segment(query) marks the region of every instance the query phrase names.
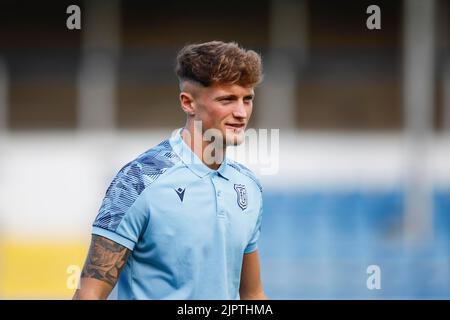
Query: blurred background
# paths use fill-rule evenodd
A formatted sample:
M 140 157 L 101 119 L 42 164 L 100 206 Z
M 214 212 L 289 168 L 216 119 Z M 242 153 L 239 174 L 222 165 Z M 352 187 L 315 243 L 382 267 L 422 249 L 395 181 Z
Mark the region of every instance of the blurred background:
M 259 177 L 264 187 L 264 215 L 260 245 L 263 284 L 271 299 L 450 299 L 450 0 L 330 1 L 319 0 L 287 1 L 145 1 L 2 1 L 0 5 L 0 299 L 69 299 L 74 291 L 74 281 L 87 253 L 91 227 L 109 183 L 123 165 L 171 134 L 174 129 L 184 125 L 184 116 L 179 107 L 177 82 L 173 70 L 176 53 L 184 44 L 214 40 L 233 41 L 262 53 L 266 80 L 257 90 L 251 128 L 279 129 L 279 150 L 271 155 L 279 169 L 275 174 L 264 174 L 259 163 L 247 163 Z M 66 8 L 73 3 L 81 8 L 81 30 L 68 30 Z M 373 11 L 366 13 L 370 4 L 380 7 L 381 29 L 369 30 L 366 24 Z M 371 289 L 371 266 L 379 266 L 379 289 Z

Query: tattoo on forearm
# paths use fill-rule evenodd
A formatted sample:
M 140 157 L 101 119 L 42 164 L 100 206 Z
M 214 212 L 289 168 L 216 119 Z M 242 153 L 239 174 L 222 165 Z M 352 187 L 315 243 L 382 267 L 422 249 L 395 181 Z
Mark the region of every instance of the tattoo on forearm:
M 103 237 L 95 235 L 93 235 L 87 259 L 81 274 L 81 278 L 94 278 L 108 283 L 113 286 L 115 285 L 122 269 L 125 265 L 131 250 L 113 241 Z

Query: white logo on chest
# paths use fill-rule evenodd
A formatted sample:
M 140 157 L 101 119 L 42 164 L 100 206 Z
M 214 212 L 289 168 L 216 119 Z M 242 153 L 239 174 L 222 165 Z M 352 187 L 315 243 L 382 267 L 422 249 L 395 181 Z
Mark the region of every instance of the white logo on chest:
M 247 191 L 245 185 L 238 184 L 234 184 L 234 188 L 237 194 L 237 203 L 239 207 L 243 210 L 244 210 L 247 208 L 248 204 L 248 200 Z

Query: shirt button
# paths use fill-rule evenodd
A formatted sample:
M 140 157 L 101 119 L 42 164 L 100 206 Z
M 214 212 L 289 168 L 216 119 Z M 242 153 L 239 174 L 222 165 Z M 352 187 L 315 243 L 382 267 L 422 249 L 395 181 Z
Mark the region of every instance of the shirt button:
M 221 197 L 221 191 L 218 191 L 217 194 L 218 197 Z

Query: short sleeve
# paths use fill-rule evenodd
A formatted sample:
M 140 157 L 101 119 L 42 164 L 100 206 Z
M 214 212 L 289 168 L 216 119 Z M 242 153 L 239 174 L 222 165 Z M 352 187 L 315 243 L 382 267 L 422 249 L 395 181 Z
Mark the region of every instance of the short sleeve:
M 258 249 L 257 244 L 261 231 L 261 227 L 263 208 L 262 198 L 261 196 L 260 208 L 259 213 L 254 232 L 253 233 L 251 238 L 244 251 L 245 254 L 253 252 L 257 250 Z
M 139 163 L 131 163 L 123 168 L 117 175 L 109 186 L 98 213 L 93 224 L 92 234 L 103 236 L 116 242 L 126 247 L 132 251 L 141 234 L 148 224 L 149 212 L 143 194 L 145 187 Z

